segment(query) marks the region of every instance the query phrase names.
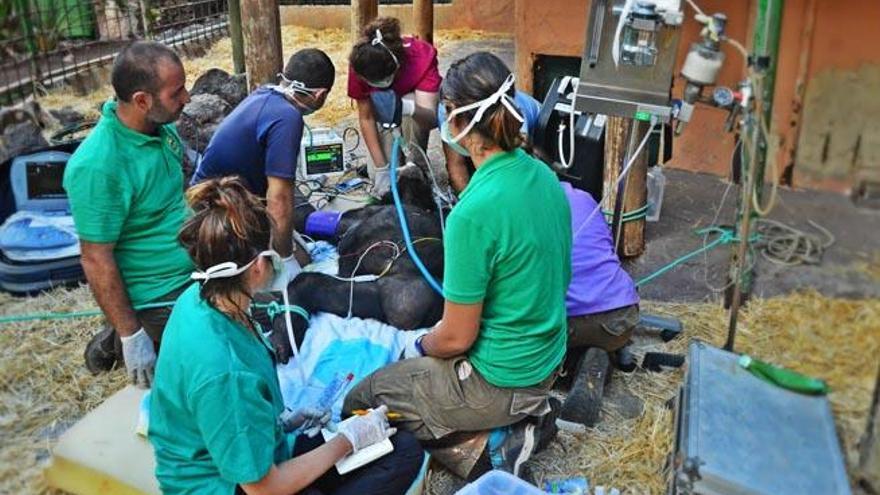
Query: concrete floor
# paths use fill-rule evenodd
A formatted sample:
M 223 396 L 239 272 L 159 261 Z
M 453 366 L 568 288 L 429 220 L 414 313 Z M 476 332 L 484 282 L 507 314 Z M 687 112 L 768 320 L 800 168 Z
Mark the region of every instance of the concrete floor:
M 880 282 L 864 270 L 869 263 L 877 263 L 880 253 L 880 211 L 857 209 L 847 197 L 835 193 L 781 189 L 776 207 L 767 218 L 780 221 L 802 230 L 825 237 L 808 222 L 815 222 L 833 234 L 835 241 L 827 250 L 820 264 L 785 267 L 774 264 L 757 255 L 756 275 L 753 296 L 768 297 L 798 290 L 813 289 L 830 297 L 880 297 Z M 681 256 L 703 246 L 703 238 L 693 234 L 693 230 L 710 225 L 726 186 L 723 178 L 677 170 L 668 170 L 666 192 L 660 221 L 647 225 L 647 248 L 645 254 L 626 263 L 627 269 L 637 279 L 645 276 Z M 667 301 L 689 301 L 711 299 L 717 295 L 709 286 L 724 286 L 731 247 L 717 247 L 705 256 L 699 255 L 640 288 L 643 298 Z M 716 223 L 730 225 L 734 222 L 737 188 L 732 188 Z

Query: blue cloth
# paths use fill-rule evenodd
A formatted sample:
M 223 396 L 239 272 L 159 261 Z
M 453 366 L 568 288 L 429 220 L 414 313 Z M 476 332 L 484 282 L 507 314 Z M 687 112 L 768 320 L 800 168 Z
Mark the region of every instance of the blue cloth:
M 516 90 L 514 98 L 515 105 L 520 111 L 524 119 L 521 132 L 528 135 L 530 141 L 534 141 L 532 133 L 537 129 L 538 120 L 541 108 L 541 104 L 529 94 Z M 445 105 L 441 102 L 438 106 L 438 128 L 446 119 L 446 112 Z
M 301 112 L 281 94 L 269 88 L 260 88 L 245 99 L 225 118 L 213 136 L 192 179 L 191 185 L 209 178 L 236 175 L 243 176 L 250 191 L 262 197 L 267 189 L 267 176 L 289 179 L 294 179 L 304 124 Z

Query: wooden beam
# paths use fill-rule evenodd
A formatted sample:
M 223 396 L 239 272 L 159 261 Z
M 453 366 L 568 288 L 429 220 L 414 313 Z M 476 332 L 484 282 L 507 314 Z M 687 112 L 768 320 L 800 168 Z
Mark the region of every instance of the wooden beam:
M 603 194 L 608 196 L 601 206 L 604 210 L 613 212 L 618 202 L 622 202 L 622 215 L 641 209 L 647 202 L 647 179 L 648 157 L 647 148 L 643 149 L 632 165 L 626 179 L 621 184 L 621 188 L 617 187 L 620 174 L 623 170 L 629 158 L 644 138 L 650 127 L 648 123 L 621 117 L 608 117 L 605 139 L 605 162 L 603 182 Z M 641 255 L 645 248 L 645 219 L 640 219 L 621 223 L 612 225 L 617 251 L 620 256 L 633 257 Z
M 283 68 L 279 10 L 278 5 L 278 0 L 241 0 L 241 9 L 242 31 L 245 44 L 245 62 L 248 86 L 251 91 L 261 85 L 277 82 L 277 75 Z
M 413 0 L 413 11 L 412 15 L 414 20 L 415 28 L 415 34 L 421 39 L 433 44 L 434 15 L 433 0 Z
M 244 49 L 244 43 L 242 31 L 241 9 L 240 0 L 229 0 L 228 3 L 229 28 L 232 50 L 234 73 L 239 74 L 245 73 L 246 67 Z
M 351 0 L 351 34 L 352 44 L 356 43 L 361 38 L 361 31 L 364 26 L 378 16 L 378 0 Z

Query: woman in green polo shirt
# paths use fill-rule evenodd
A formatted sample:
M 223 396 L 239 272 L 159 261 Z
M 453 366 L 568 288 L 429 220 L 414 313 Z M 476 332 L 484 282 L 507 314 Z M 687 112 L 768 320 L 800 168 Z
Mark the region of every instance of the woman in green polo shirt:
M 456 432 L 473 432 L 518 424 L 506 438 L 519 441 L 515 449 L 495 449 L 495 466 L 516 473 L 535 445 L 535 428 L 520 419 L 544 416 L 549 410 L 548 392 L 566 351 L 566 319 L 565 296 L 570 278 L 571 229 L 569 204 L 557 179 L 547 166 L 522 151 L 520 132 L 523 117 L 514 104 L 514 77 L 500 59 L 482 51 L 455 62 L 448 71 L 441 87 L 441 100 L 449 115 L 441 127 L 441 138 L 458 153 L 471 157 L 477 170 L 448 218 L 444 242 L 444 312 L 442 320 L 429 332 L 413 340 L 405 356 L 421 358 L 402 360 L 367 377 L 347 396 L 346 407 L 366 407 L 384 403 L 407 418 L 418 418 L 398 425 L 413 431 L 422 442 L 436 441 Z
M 389 427 L 383 406 L 340 427 L 340 435 L 325 443 L 302 434 L 294 439 L 293 459 L 286 432 L 296 430 L 317 433 L 330 414 L 305 408 L 294 412 L 284 409 L 271 348 L 248 310 L 254 294 L 271 285 L 281 258 L 270 249 L 270 220 L 263 205 L 236 177 L 209 180 L 190 189 L 187 196 L 194 213 L 181 230 L 179 238 L 199 270 L 193 277 L 201 281 L 190 286 L 178 299 L 166 327 L 151 396 L 149 438 L 155 449 L 157 478 L 164 494 L 204 493 L 289 494 L 308 488 L 310 493 L 358 494 L 363 493 L 403 494 L 419 470 L 423 454 L 415 439 L 404 431 L 391 439 L 396 451 L 350 474 L 340 477 L 332 467 L 341 458 L 395 434 L 395 429 Z

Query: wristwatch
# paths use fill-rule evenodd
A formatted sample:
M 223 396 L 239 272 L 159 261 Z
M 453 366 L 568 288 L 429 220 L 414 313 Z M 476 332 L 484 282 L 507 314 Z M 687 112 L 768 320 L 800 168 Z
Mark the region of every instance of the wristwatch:
M 415 347 L 418 352 L 422 357 L 426 356 L 426 353 L 423 347 L 422 343 L 422 339 L 423 339 L 425 335 L 422 335 L 417 338 L 414 344 Z

